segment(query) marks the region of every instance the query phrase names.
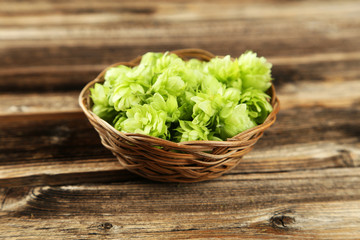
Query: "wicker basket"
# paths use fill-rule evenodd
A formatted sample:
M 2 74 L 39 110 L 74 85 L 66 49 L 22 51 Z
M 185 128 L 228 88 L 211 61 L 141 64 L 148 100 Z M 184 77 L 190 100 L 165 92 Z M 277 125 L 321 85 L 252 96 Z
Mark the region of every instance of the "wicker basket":
M 166 182 L 194 182 L 208 180 L 218 177 L 227 172 L 236 166 L 244 155 L 252 150 L 255 144 L 263 134 L 264 130 L 270 127 L 276 121 L 276 115 L 279 110 L 279 102 L 273 85 L 268 92 L 271 97 L 271 103 L 273 110 L 262 124 L 245 131 L 225 141 L 193 141 L 177 143 L 146 135 L 131 133 L 124 133 L 117 130 L 105 121 L 101 119 L 91 111 L 92 104 L 89 90 L 95 83 L 104 81 L 103 77 L 106 71 L 106 68 L 96 79 L 87 84 L 81 92 L 79 98 L 79 104 L 89 120 L 99 134 L 103 145 L 113 153 L 124 168 L 139 175 L 152 180 Z M 184 49 L 171 52 L 186 60 L 192 58 L 196 58 L 204 61 L 208 61 L 215 56 L 207 51 L 196 49 Z M 136 66 L 141 59 L 141 56 L 129 62 L 122 62 L 114 64 L 110 67 L 119 65 Z

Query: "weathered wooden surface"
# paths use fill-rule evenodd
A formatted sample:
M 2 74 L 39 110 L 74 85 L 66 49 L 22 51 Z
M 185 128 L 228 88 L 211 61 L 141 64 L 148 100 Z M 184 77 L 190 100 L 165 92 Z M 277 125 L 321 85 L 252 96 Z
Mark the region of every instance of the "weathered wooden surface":
M 241 238 L 262 239 L 360 239 L 360 14 L 360 3 L 355 1 L 218 1 L 60 1 L 37 0 L 33 1 L 0 1 L 0 239 L 237 239 Z M 266 132 L 253 151 L 246 156 L 236 169 L 216 180 L 193 184 L 171 184 L 151 182 L 136 176 L 122 169 L 110 153 L 102 147 L 97 135 L 76 104 L 79 90 L 105 67 L 114 62 L 131 59 L 148 51 L 162 51 L 190 47 L 203 48 L 220 55 L 230 54 L 236 56 L 250 48 L 274 63 L 273 74 L 281 103 L 281 109 L 276 124 Z

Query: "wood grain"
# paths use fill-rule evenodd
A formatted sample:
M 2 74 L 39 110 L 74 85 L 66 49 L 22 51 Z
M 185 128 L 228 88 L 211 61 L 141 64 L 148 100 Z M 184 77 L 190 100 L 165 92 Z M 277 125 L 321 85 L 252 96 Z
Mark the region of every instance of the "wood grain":
M 0 92 L 7 93 L 20 92 L 49 92 L 80 91 L 85 84 L 96 77 L 107 65 L 81 65 L 72 66 L 70 65 L 60 66 L 43 66 L 17 67 L 2 69 L 0 68 Z M 294 57 L 289 57 L 269 58 L 269 62 L 274 62 L 273 71 L 272 75 L 275 80 L 274 82 L 276 87 L 280 87 L 284 84 L 305 81 L 319 82 L 326 81 L 330 82 L 351 81 L 360 80 L 360 75 L 358 69 L 360 62 L 360 54 L 350 54 L 337 54 L 311 55 L 298 58 Z M 133 59 L 129 57 L 125 60 Z M 304 63 L 304 61 L 309 61 L 309 63 Z M 232 54 L 234 57 L 239 55 Z M 317 61 L 312 60 L 313 58 Z
M 146 1 L 140 1 L 134 6 L 131 1 L 97 3 L 79 0 L 70 4 L 58 3 L 46 4 L 42 1 L 36 1 L 33 8 L 26 8 L 26 3 L 7 1 L 0 3 L 0 54 L 7 57 L 0 58 L 0 92 L 29 91 L 55 91 L 80 90 L 85 83 L 94 78 L 103 67 L 115 62 L 129 60 L 148 51 L 163 51 L 189 47 L 196 47 L 206 49 L 220 55 L 230 54 L 237 57 L 246 50 L 251 49 L 280 65 L 274 67 L 274 76 L 279 84 L 284 81 L 308 79 L 359 79 L 358 65 L 360 57 L 358 39 L 360 34 L 357 30 L 360 26 L 357 20 L 359 5 L 354 1 L 343 1 L 341 5 L 336 2 L 311 1 L 291 2 L 293 1 L 269 2 L 264 1 L 256 6 L 248 2 L 226 1 L 222 4 L 197 2 L 173 2 L 155 1 L 150 4 Z M 290 60 L 291 65 L 282 66 L 276 59 Z M 343 55 L 342 61 L 333 61 L 335 56 Z M 291 60 L 300 57 L 301 65 Z M 321 9 L 320 15 L 316 9 Z M 312 59 L 318 60 L 315 64 Z
M 281 110 L 298 107 L 313 107 L 320 106 L 328 108 L 347 108 L 356 107 L 360 100 L 360 80 L 347 80 L 333 79 L 322 81 L 312 81 L 308 79 L 304 79 L 300 81 L 291 81 L 280 83 L 277 89 L 277 94 L 281 100 Z M 79 91 L 66 91 L 66 92 L 24 93 L 5 93 L 0 95 L 0 116 L 31 114 L 62 113 L 77 112 L 81 111 L 77 101 L 79 95 Z M 281 81 L 275 78 L 274 82 Z
M 65 114 L 59 114 L 7 116 L 0 117 L 3 123 L 0 129 L 1 142 L 0 167 L 0 183 L 7 185 L 16 179 L 20 185 L 45 184 L 52 177 L 56 178 L 58 175 L 69 174 L 70 182 L 77 183 L 92 181 L 97 181 L 96 171 L 99 171 L 100 179 L 105 180 L 103 172 L 122 169 L 111 154 L 101 144 L 97 134 L 87 121 L 81 112 Z M 359 141 L 360 131 L 360 109 L 348 109 L 313 107 L 286 109 L 279 113 L 277 123 L 265 133 L 264 137 L 258 142 L 253 152 L 249 154 L 237 168 L 246 173 L 265 171 L 294 171 L 307 168 L 332 167 L 341 167 L 358 166 L 360 161 Z M 93 175 L 93 178 L 79 178 L 75 175 L 81 173 Z M 109 174 L 109 181 L 114 181 L 114 174 Z M 43 175 L 44 183 L 39 180 L 39 176 Z M 118 179 L 123 180 L 121 171 Z M 347 120 L 351 118 L 351 123 Z
M 244 175 L 238 174 L 227 175 L 223 179 L 193 184 L 164 184 L 145 181 L 132 181 L 109 185 L 91 185 L 5 189 L 5 196 L 2 201 L 2 214 L 0 230 L 5 238 L 34 239 L 40 236 L 44 239 L 68 238 L 103 239 L 210 239 L 223 238 L 228 239 L 241 238 L 314 239 L 345 239 L 356 239 L 356 234 L 360 234 L 359 208 L 360 200 L 360 168 L 345 169 L 312 170 L 300 171 L 293 173 L 268 173 Z M 312 181 L 307 181 L 310 176 Z
M 53 1 L 46 0 L 20 1 L 2 0 L 0 7 L 0 239 L 219 239 L 360 239 L 360 44 L 360 6 L 357 0 L 303 1 L 274 0 L 248 1 L 156 0 L 129 1 L 96 0 Z M 102 146 L 96 133 L 87 121 L 77 104 L 79 90 L 109 64 L 130 59 L 149 51 L 166 51 L 181 48 L 203 48 L 216 54 L 237 56 L 250 48 L 273 63 L 273 77 L 281 103 L 281 109 L 276 124 L 268 130 L 253 150 L 231 172 L 216 180 L 192 184 L 171 184 L 148 181 L 123 170 L 112 155 Z

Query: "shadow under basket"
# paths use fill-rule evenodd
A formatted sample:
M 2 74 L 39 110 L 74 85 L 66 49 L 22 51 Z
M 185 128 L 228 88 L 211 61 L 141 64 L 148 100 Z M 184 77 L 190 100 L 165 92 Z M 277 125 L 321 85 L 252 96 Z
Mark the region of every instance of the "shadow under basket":
M 100 118 L 91 111 L 92 103 L 89 89 L 93 87 L 95 83 L 101 83 L 107 69 L 105 69 L 96 79 L 87 84 L 81 92 L 79 98 L 79 103 L 85 114 L 100 136 L 102 144 L 114 154 L 122 166 L 126 169 L 141 176 L 152 180 L 166 182 L 194 182 L 203 181 L 216 178 L 229 171 L 235 167 L 246 153 L 250 152 L 265 130 L 271 126 L 276 120 L 276 115 L 279 110 L 279 101 L 277 97 L 273 86 L 267 91 L 271 98 L 270 102 L 273 108 L 273 110 L 263 123 L 245 131 L 225 141 L 193 141 L 177 143 L 155 137 L 140 134 L 120 132 L 108 123 Z M 196 49 L 184 49 L 171 52 L 185 60 L 196 58 L 203 61 L 208 61 L 215 56 L 207 51 Z M 141 56 L 129 62 L 121 62 L 114 64 L 108 67 L 123 65 L 132 67 L 140 64 Z

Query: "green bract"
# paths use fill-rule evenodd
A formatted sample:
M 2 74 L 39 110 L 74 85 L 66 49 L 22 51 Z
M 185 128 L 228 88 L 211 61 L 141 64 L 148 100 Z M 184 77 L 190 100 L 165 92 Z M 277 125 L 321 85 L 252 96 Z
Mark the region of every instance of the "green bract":
M 263 57 L 258 58 L 256 53 L 250 51 L 241 55 L 238 60 L 239 67 L 240 73 L 240 77 L 242 81 L 242 88 L 245 90 L 252 87 L 253 88 L 258 89 L 262 91 L 266 91 L 271 85 L 271 70 L 272 64 L 266 61 L 267 60 Z
M 123 131 L 129 133 L 139 133 L 148 135 L 158 137 L 166 138 L 168 131 L 166 123 L 167 117 L 167 113 L 161 110 L 157 110 L 152 106 L 148 104 L 142 105 L 137 105 L 127 110 L 126 115 L 127 118 L 124 118 L 122 113 L 120 118 L 115 122 L 115 126 L 118 130 Z
M 186 121 L 180 120 L 179 122 L 179 126 L 176 130 L 179 134 L 174 138 L 176 139 L 180 142 L 187 141 L 204 140 L 208 140 L 208 136 L 210 132 L 208 128 L 202 125 L 196 124 L 191 121 Z
M 110 92 L 110 88 L 106 86 L 96 83 L 93 88 L 90 89 L 91 95 L 91 97 L 94 103 L 93 109 L 93 112 L 101 118 L 108 122 L 111 122 L 114 117 L 115 117 L 117 113 L 115 110 L 109 103 Z
M 230 86 L 241 88 L 240 70 L 238 64 L 238 60 L 232 61 L 229 55 L 228 55 L 223 58 L 216 57 L 216 58 L 211 59 L 207 66 L 208 71 L 214 76 L 215 76 L 217 80 L 226 84 Z
M 110 68 L 105 72 L 103 84 L 96 83 L 90 91 L 93 104 L 93 112 L 101 118 L 113 125 L 117 130 L 128 133 L 139 133 L 178 142 L 200 140 L 225 140 L 238 134 L 263 122 L 272 110 L 272 106 L 269 102 L 270 97 L 265 93 L 271 85 L 271 64 L 262 57 L 258 58 L 256 54 L 250 51 L 233 60 L 230 56 L 213 58 L 208 62 L 192 59 L 186 62 L 174 54 L 149 52 L 143 55 L 139 65 L 133 68 L 122 65 Z
M 219 122 L 220 124 L 218 125 L 220 136 L 223 139 L 229 138 L 234 136 L 239 133 L 252 127 L 256 126 L 256 124 L 253 119 L 252 120 L 248 113 L 247 106 L 244 104 L 238 104 L 240 105 L 232 106 L 227 106 L 220 111 L 219 118 Z

